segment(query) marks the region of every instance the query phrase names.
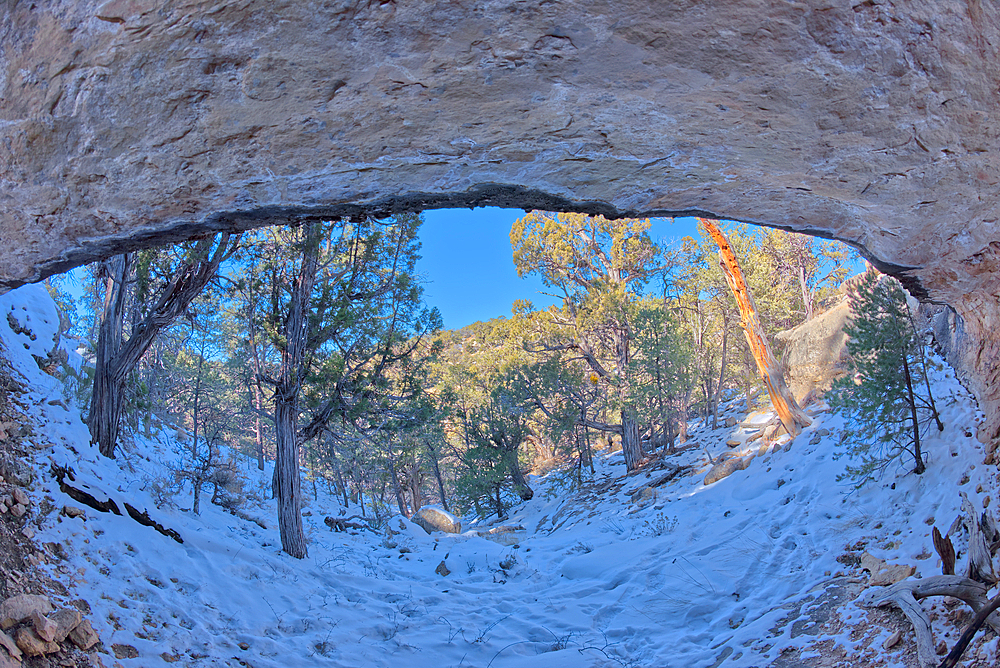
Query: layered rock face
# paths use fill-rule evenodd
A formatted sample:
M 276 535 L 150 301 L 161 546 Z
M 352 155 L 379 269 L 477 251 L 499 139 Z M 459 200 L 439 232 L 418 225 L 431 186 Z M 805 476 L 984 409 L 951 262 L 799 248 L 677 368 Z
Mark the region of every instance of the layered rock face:
M 53 1 L 0 5 L 0 284 L 11 287 L 112 253 L 225 228 L 446 206 L 496 205 L 635 215 L 698 213 L 832 236 L 853 244 L 922 299 L 950 304 L 963 321 L 970 383 L 990 416 L 989 437 L 1000 427 L 1000 225 L 997 221 L 1000 131 L 998 118 L 1000 16 L 983 0 L 931 0 L 919 3 L 832 0 L 692 2 L 485 0 L 477 2 L 247 0 L 241 3 L 147 0 Z

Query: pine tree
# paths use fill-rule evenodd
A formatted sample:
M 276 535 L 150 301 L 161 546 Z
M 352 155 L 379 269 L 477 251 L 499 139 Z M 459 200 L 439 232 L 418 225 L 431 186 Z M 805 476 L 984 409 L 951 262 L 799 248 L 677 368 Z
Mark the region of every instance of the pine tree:
M 848 288 L 852 317 L 845 330 L 849 337 L 847 347 L 851 357 L 851 373 L 835 383 L 829 396 L 831 407 L 848 417 L 842 454 L 861 461 L 859 465 L 846 467 L 846 475 L 863 484 L 882 472 L 897 458 L 913 458 L 913 473 L 922 474 L 926 468 L 921 447 L 921 427 L 933 419 L 939 431 L 943 430 L 934 402 L 927 376 L 922 344 L 908 310 L 905 291 L 897 280 L 870 269 Z

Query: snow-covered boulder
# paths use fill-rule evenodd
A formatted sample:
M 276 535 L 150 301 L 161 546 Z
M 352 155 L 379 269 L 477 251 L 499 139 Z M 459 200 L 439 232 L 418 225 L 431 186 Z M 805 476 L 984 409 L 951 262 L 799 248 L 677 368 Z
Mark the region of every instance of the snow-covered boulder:
M 429 534 L 436 530 L 448 533 L 461 533 L 461 521 L 449 512 L 435 506 L 427 506 L 422 508 L 411 517 L 411 521 L 419 525 Z

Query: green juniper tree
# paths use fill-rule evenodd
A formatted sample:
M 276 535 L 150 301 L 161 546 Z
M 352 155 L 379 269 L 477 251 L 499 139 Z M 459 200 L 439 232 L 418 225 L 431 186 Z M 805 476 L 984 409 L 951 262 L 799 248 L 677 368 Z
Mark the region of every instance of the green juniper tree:
M 914 462 L 913 473 L 922 474 L 926 468 L 921 449 L 921 427 L 933 419 L 939 431 L 943 430 L 932 396 L 921 342 L 908 310 L 905 291 L 897 280 L 870 269 L 848 287 L 852 317 L 845 330 L 849 337 L 847 347 L 851 357 L 851 373 L 834 384 L 829 401 L 834 410 L 848 416 L 843 454 L 861 461 L 859 465 L 846 467 L 846 475 L 862 484 L 883 471 L 894 459 L 910 456 Z

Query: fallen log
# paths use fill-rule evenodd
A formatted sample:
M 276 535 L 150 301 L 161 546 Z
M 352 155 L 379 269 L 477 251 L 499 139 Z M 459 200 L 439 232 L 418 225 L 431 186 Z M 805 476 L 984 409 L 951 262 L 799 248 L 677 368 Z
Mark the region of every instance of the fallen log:
M 175 530 L 167 528 L 151 519 L 147 511 L 140 512 L 126 501 L 124 505 L 130 517 L 140 524 L 154 529 L 163 535 L 172 539 L 181 544 L 184 542 L 179 533 Z
M 114 514 L 119 516 L 123 515 L 115 501 L 109 497 L 102 501 L 86 490 L 73 486 L 66 482 L 66 478 L 76 480 L 73 470 L 68 467 L 63 467 L 53 464 L 50 470 L 53 477 L 58 483 L 61 491 L 80 503 L 101 512 Z M 131 518 L 140 524 L 151 528 L 181 544 L 184 542 L 179 533 L 175 530 L 167 528 L 150 518 L 147 510 L 141 512 L 126 501 L 124 504 L 126 511 Z

